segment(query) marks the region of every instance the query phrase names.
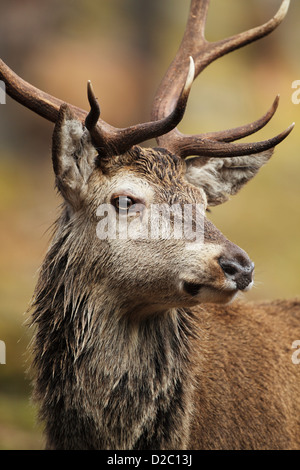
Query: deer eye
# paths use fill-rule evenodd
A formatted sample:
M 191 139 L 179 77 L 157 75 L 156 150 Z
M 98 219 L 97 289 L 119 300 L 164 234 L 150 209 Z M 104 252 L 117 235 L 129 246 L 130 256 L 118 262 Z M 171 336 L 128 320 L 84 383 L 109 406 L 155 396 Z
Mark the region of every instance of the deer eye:
M 127 213 L 131 206 L 132 206 L 136 203 L 135 202 L 131 197 L 127 196 L 117 196 L 112 199 L 112 203 L 116 209 L 119 213 Z

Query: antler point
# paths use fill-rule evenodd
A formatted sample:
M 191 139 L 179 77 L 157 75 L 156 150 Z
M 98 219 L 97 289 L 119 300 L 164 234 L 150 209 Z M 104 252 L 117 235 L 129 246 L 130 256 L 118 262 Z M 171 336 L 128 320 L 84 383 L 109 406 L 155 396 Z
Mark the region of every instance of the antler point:
M 286 15 L 289 8 L 290 2 L 290 0 L 283 0 L 283 1 L 277 13 L 274 18 L 279 19 L 277 20 L 282 21 Z

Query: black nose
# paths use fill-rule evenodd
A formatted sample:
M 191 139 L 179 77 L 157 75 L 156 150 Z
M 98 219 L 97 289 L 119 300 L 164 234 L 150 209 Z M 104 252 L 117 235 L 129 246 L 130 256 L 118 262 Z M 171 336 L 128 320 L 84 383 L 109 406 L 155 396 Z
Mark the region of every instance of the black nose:
M 224 256 L 219 258 L 219 263 L 227 278 L 232 280 L 236 282 L 237 289 L 242 290 L 246 289 L 253 279 L 254 263 L 247 257 L 239 253 L 239 256 L 228 258 Z

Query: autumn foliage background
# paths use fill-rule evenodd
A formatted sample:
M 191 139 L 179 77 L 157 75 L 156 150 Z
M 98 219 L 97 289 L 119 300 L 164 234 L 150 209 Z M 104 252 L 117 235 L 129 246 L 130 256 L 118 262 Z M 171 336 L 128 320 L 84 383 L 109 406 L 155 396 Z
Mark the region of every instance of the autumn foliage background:
M 149 120 L 151 102 L 157 87 L 180 42 L 188 12 L 189 0 L 52 0 L 41 2 L 37 0 L 2 0 L 0 19 L 0 57 L 23 78 L 40 88 L 66 101 L 87 109 L 86 82 L 90 78 L 100 102 L 103 119 L 118 127 L 125 127 L 140 121 Z M 299 296 L 300 260 L 299 240 L 300 106 L 292 103 L 292 82 L 300 78 L 300 36 L 299 31 L 300 1 L 291 0 L 290 12 L 284 22 L 271 36 L 222 58 L 204 71 L 194 84 L 185 118 L 179 128 L 188 134 L 234 127 L 252 121 L 265 114 L 277 94 L 281 95 L 279 109 L 270 124 L 256 136 L 259 141 L 279 133 L 295 120 L 296 126 L 290 137 L 278 147 L 272 160 L 239 194 L 224 205 L 213 209 L 209 216 L 225 235 L 247 251 L 256 264 L 256 286 L 246 297 L 254 300 Z M 5 341 L 7 349 L 6 365 L 0 365 L 0 449 L 38 449 L 43 447 L 40 427 L 36 424 L 35 409 L 30 401 L 30 384 L 26 372 L 30 367 L 30 358 L 27 349 L 31 334 L 24 324 L 28 316 L 26 312 L 37 277 L 37 273 L 50 239 L 49 228 L 57 216 L 60 199 L 54 190 L 54 180 L 51 164 L 51 135 L 54 126 L 8 98 L 6 104 L 0 105 L 0 211 L 1 221 L 0 244 L 0 339 Z M 212 0 L 208 16 L 207 39 L 215 40 L 258 25 L 273 16 L 280 4 L 280 0 Z

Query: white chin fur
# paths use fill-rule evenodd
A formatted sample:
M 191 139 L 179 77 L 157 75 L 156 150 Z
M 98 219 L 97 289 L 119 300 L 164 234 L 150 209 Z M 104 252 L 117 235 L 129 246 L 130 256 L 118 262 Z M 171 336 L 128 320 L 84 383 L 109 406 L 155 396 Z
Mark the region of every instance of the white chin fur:
M 253 287 L 254 283 L 254 281 L 250 281 L 252 282 L 243 290 L 243 292 L 247 292 L 248 291 Z

